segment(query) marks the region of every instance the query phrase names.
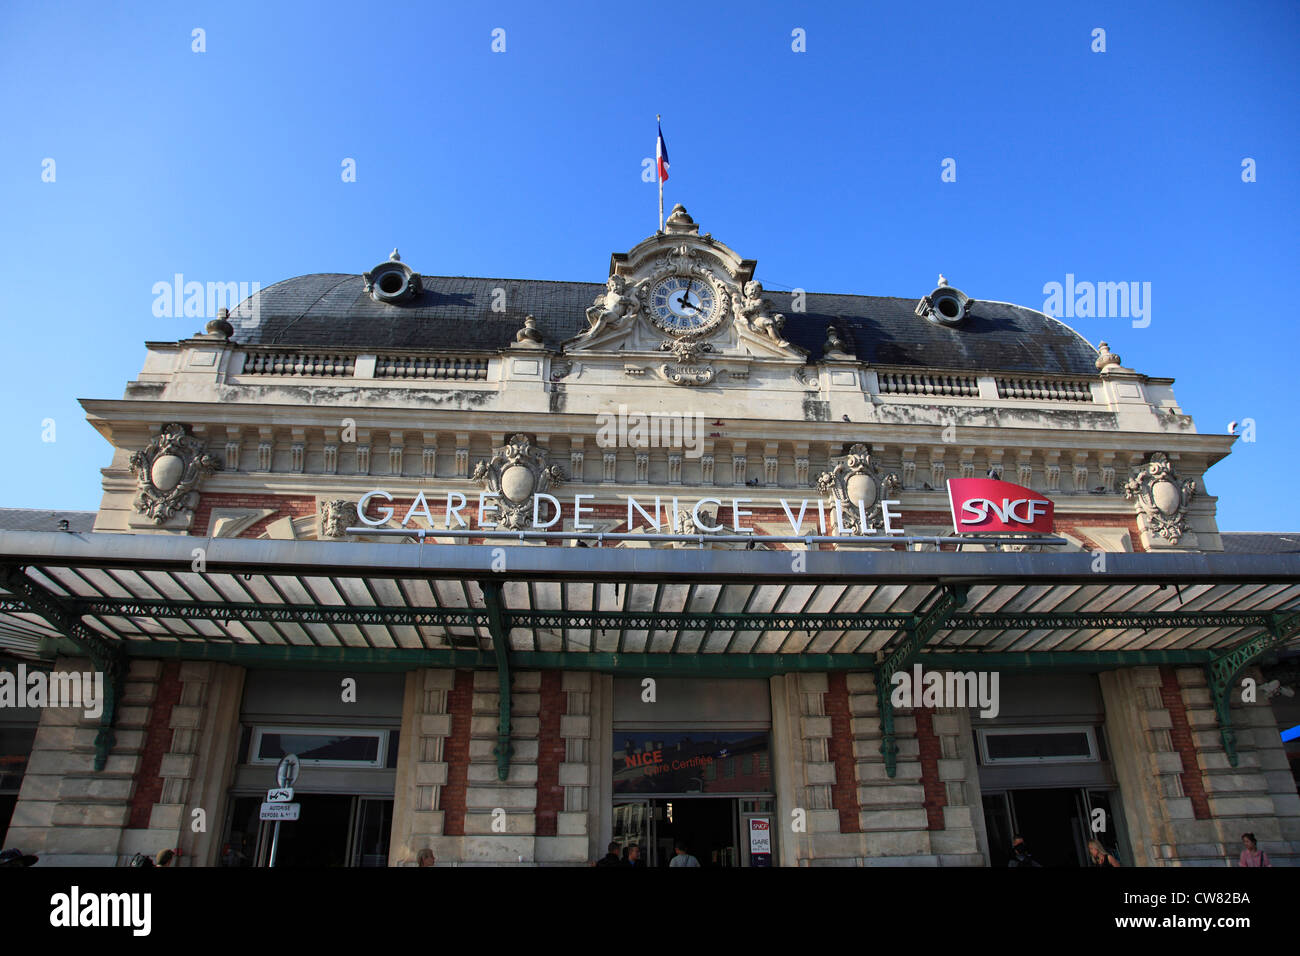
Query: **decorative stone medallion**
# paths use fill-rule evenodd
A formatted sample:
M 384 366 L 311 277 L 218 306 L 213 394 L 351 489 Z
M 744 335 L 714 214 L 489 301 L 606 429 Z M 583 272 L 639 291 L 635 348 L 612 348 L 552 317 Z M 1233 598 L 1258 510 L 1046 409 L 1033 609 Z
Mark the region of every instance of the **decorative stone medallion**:
M 204 443 L 188 434 L 184 425 L 172 423 L 166 425 L 145 449 L 133 453 L 129 461 L 130 470 L 139 482 L 138 494 L 133 504 L 137 512 L 151 518 L 156 525 L 171 520 L 178 512 L 192 512 L 197 505 L 199 497 L 197 489 L 202 480 L 222 467 L 216 456 L 204 454 Z
M 508 530 L 525 530 L 533 525 L 533 500 L 536 494 L 546 492 L 568 479 L 559 467 L 548 463 L 546 451 L 533 445 L 527 435 L 517 434 L 510 437 L 507 444 L 495 450 L 492 459 L 478 462 L 471 478 L 486 490 L 500 496 L 498 526 Z
M 716 378 L 716 371 L 713 366 L 701 363 L 703 354 L 714 350 L 710 344 L 696 340 L 683 340 L 664 341 L 659 350 L 672 352 L 675 362 L 658 366 L 656 370 L 664 380 L 680 385 L 707 385 Z
M 1136 500 L 1137 512 L 1148 528 L 1175 545 L 1186 532 L 1186 512 L 1196 491 L 1196 483 L 1192 478 L 1179 481 L 1170 462 L 1165 454 L 1157 452 L 1152 454 L 1149 460 L 1139 473 L 1124 485 L 1124 497 L 1129 500 Z
M 901 485 L 896 473 L 881 475 L 866 444 L 853 444 L 846 456 L 830 459 L 834 466 L 831 471 L 822 473 L 816 480 L 817 489 L 829 498 L 833 509 L 838 507 L 841 517 L 837 520 L 832 513 L 829 522 L 838 535 L 840 523 L 852 534 L 867 534 L 883 529 L 882 500 L 896 492 Z M 866 520 L 865 529 L 862 523 L 863 514 Z

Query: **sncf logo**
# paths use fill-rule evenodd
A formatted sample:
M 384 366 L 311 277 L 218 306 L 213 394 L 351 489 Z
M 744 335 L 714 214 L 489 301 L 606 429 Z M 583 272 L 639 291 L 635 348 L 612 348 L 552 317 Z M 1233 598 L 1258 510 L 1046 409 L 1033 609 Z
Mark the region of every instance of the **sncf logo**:
M 954 529 L 957 533 L 988 532 L 1033 533 L 1051 533 L 1053 529 L 1054 505 L 1051 500 L 1027 488 L 1008 482 L 992 479 L 950 479 L 948 484 Z
M 962 520 L 982 524 L 988 520 L 991 511 L 1001 523 L 1017 522 L 1028 525 L 1034 524 L 1038 515 L 1046 515 L 1049 502 L 1025 498 L 1016 500 L 1002 499 L 1001 507 L 995 502 L 982 498 L 976 498 L 962 502 Z

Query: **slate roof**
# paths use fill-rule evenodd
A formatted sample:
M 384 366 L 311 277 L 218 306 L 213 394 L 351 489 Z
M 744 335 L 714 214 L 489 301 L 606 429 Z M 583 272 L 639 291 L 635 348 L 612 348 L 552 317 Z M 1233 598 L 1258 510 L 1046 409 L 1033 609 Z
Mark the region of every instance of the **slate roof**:
M 512 345 L 526 315 L 534 315 L 547 347 L 558 351 L 562 343 L 588 328 L 584 310 L 606 289 L 602 283 L 487 278 L 423 276 L 424 293 L 400 305 L 376 301 L 365 292 L 361 275 L 315 274 L 282 281 L 258 292 L 230 315 L 237 342 L 248 345 L 337 348 L 459 350 L 496 351 Z M 837 326 L 846 348 L 867 364 L 979 371 L 997 370 L 1095 376 L 1096 349 L 1070 327 L 1033 309 L 1002 303 L 977 301 L 961 325 L 949 328 L 914 314 L 918 299 L 807 293 L 804 313 L 793 312 L 790 293 L 764 290 L 776 310 L 786 315 L 785 336 L 817 361 L 823 352 L 828 324 Z M 495 289 L 505 289 L 505 312 L 492 311 Z M 254 301 L 259 314 L 255 323 L 251 318 Z
M 69 521 L 68 532 L 91 532 L 96 516 L 96 511 L 59 511 L 32 509 L 0 508 L 0 531 L 35 531 L 56 532 L 60 530 L 59 523 L 61 518 Z
M 1224 532 L 1220 535 L 1225 553 L 1274 554 L 1300 552 L 1300 533 L 1238 533 Z

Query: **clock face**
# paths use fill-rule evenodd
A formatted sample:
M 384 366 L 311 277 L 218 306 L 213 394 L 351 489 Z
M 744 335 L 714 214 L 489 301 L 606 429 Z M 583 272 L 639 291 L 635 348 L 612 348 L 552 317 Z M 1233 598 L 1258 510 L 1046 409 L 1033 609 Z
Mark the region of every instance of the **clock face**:
M 711 283 L 701 277 L 685 276 L 668 276 L 655 283 L 650 290 L 650 316 L 655 325 L 667 333 L 677 336 L 688 336 L 697 335 L 712 329 L 718 323 L 720 312 L 715 291 Z

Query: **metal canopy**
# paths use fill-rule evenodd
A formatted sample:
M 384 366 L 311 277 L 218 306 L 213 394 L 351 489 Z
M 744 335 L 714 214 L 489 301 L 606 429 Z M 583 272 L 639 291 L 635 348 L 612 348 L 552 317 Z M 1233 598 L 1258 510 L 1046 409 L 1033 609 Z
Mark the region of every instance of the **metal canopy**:
M 495 655 L 483 584 L 499 582 L 501 620 L 511 652 L 575 654 L 874 656 L 896 645 L 921 608 L 947 587 L 964 586 L 967 598 L 937 621 L 923 650 L 931 654 L 1199 651 L 1206 659 L 1270 626 L 1277 612 L 1300 611 L 1300 555 L 1107 554 L 1101 572 L 1092 554 L 965 554 L 868 550 L 792 552 L 272 541 L 143 535 L 0 532 L 0 567 L 17 569 L 93 631 L 139 655 L 186 656 L 183 648 L 215 645 L 229 648 L 467 650 Z M 0 626 L 4 649 L 29 656 L 60 631 L 8 588 L 0 588 Z M 797 555 L 806 570 L 791 570 Z
M 1300 555 L 1105 554 L 958 553 L 881 550 L 777 551 L 311 542 L 83 533 L 0 532 L 0 650 L 31 659 L 78 651 L 118 669 L 126 656 L 193 658 L 268 664 L 399 669 L 427 666 L 492 667 L 502 676 L 503 724 L 498 759 L 508 760 L 508 685 L 511 668 L 557 667 L 691 674 L 768 674 L 804 670 L 874 670 L 879 684 L 918 660 L 933 666 L 1103 669 L 1141 664 L 1200 664 L 1210 667 L 1221 723 L 1226 726 L 1226 691 L 1235 673 L 1300 630 Z M 882 703 L 887 761 L 892 767 L 892 709 Z

